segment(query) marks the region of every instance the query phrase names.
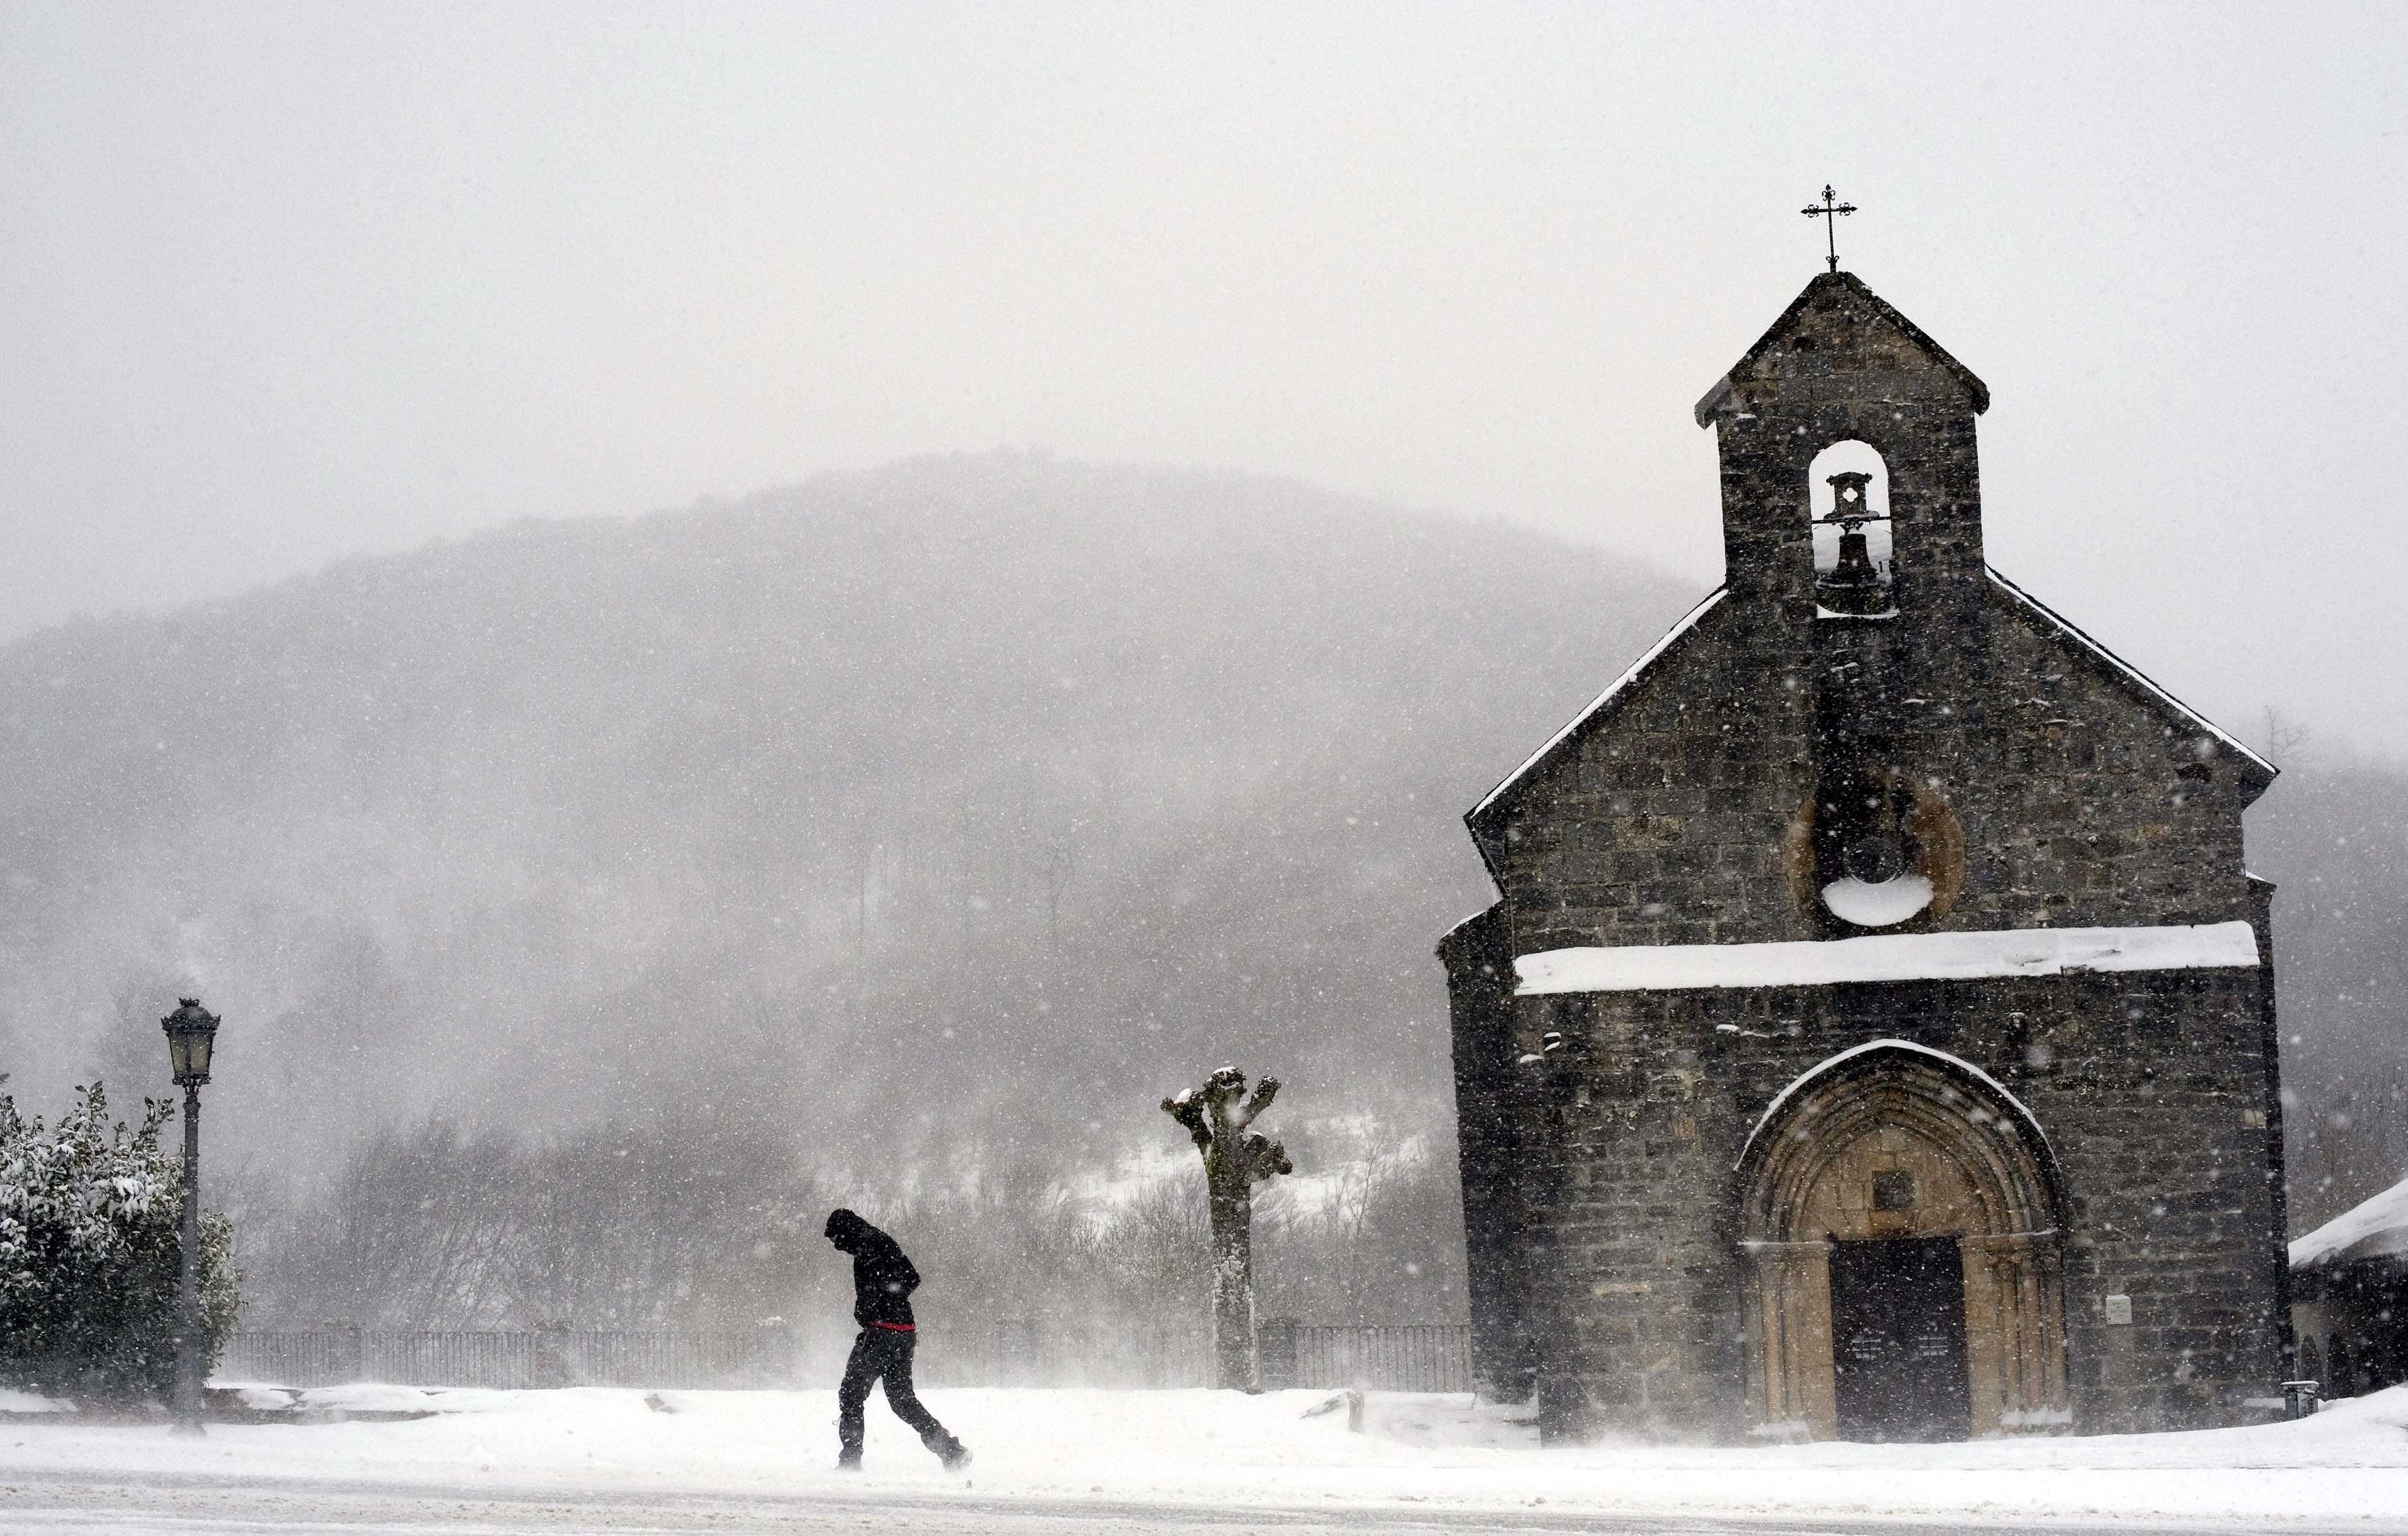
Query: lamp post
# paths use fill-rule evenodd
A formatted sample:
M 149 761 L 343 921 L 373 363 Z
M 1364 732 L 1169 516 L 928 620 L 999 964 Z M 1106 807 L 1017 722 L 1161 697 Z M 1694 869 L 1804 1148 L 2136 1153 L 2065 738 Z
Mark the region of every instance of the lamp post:
M 174 1083 L 184 1089 L 183 1125 L 184 1138 L 179 1282 L 173 1405 L 174 1425 L 179 1433 L 203 1434 L 204 1401 L 200 1362 L 201 1332 L 198 1271 L 200 1253 L 199 1186 L 199 1086 L 208 1081 L 213 1041 L 220 1021 L 194 998 L 179 998 L 179 1007 L 162 1021 L 170 1050 Z

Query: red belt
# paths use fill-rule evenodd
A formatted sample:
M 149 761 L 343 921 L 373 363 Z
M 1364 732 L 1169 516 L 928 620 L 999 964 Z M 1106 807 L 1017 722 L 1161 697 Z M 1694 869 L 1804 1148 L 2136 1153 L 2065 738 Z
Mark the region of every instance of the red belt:
M 915 1332 L 915 1325 L 878 1321 L 873 1321 L 867 1326 L 900 1332 L 909 1333 Z

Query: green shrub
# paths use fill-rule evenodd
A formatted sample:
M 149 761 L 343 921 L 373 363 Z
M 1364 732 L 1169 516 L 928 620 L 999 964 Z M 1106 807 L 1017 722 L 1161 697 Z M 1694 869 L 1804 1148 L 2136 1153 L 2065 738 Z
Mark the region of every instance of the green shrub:
M 83 1399 L 117 1402 L 166 1399 L 173 1385 L 181 1209 L 180 1157 L 161 1150 L 159 1132 L 175 1115 L 172 1102 L 147 1100 L 138 1127 L 108 1123 L 104 1087 L 95 1081 L 53 1127 L 21 1116 L 11 1098 L 0 1095 L 0 1382 Z M 213 1366 L 238 1312 L 239 1275 L 233 1265 L 233 1225 L 221 1213 L 203 1214 L 200 1278 L 203 1372 Z

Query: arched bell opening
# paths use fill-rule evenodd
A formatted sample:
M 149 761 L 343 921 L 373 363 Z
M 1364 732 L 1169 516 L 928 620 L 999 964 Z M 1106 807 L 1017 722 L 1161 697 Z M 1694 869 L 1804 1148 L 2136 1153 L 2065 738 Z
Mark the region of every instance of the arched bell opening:
M 1896 568 L 1887 467 L 1881 454 L 1867 442 L 1848 438 L 1826 447 L 1812 460 L 1807 472 L 1817 615 L 1828 619 L 1879 619 L 1896 614 Z
M 1784 1437 L 1883 1440 L 1948 1439 L 2064 1428 L 2068 1424 L 2061 1266 L 2063 1192 L 2044 1135 L 2011 1095 L 1966 1062 L 1910 1042 L 1885 1040 L 1832 1058 L 1784 1089 L 1756 1127 L 1736 1170 L 1744 1260 L 1751 1412 L 1757 1433 Z

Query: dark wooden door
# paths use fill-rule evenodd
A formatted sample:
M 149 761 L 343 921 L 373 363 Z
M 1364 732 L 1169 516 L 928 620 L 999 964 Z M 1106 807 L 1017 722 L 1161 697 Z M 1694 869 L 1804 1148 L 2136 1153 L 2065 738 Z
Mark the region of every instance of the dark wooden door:
M 1962 1440 L 1970 1433 L 1962 1259 L 1956 1238 L 1835 1242 L 1829 1261 L 1837 1422 L 1840 1438 L 1861 1441 Z

